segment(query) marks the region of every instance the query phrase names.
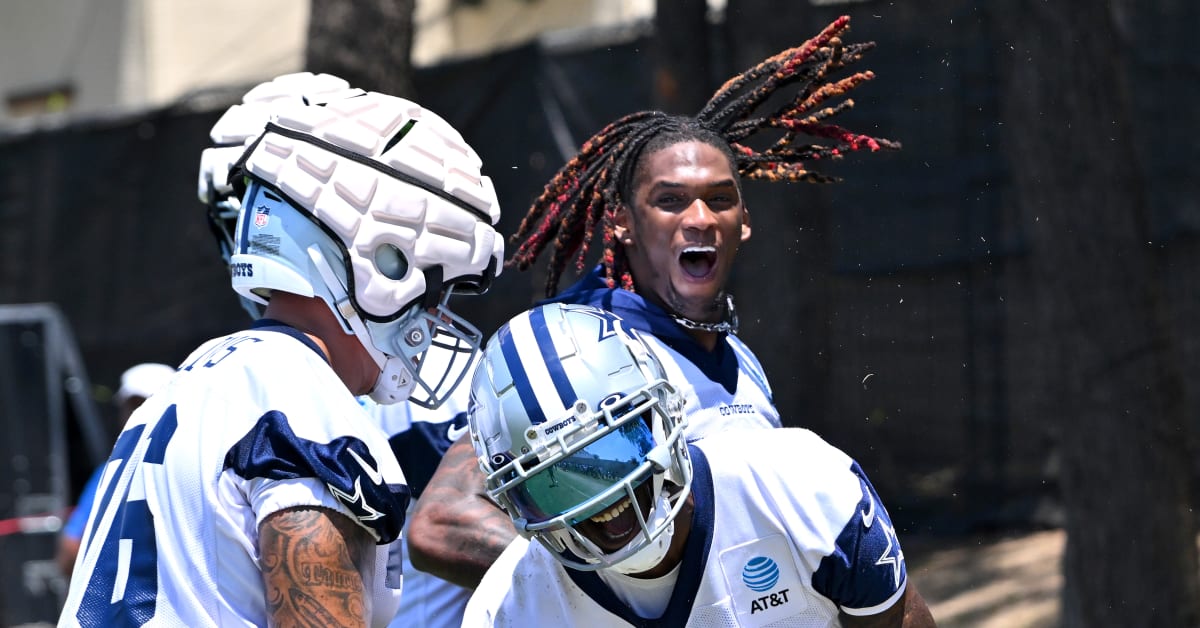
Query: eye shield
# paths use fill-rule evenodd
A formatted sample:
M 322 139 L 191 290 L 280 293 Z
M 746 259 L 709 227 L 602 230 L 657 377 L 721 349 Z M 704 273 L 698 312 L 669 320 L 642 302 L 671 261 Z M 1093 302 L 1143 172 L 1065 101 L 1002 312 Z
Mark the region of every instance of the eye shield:
M 625 495 L 623 481 L 636 473 L 655 444 L 650 428 L 642 420 L 632 420 L 610 431 L 602 437 L 558 462 L 533 473 L 507 494 L 514 504 L 531 524 L 542 523 L 570 513 L 569 524 L 573 525 L 612 505 Z

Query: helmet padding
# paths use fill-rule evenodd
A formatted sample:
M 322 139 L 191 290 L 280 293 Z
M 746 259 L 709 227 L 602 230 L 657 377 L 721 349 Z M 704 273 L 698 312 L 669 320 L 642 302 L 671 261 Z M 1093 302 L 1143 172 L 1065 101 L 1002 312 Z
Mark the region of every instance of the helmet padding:
M 350 87 L 346 81 L 333 75 L 300 72 L 280 76 L 255 86 L 242 97 L 241 103 L 234 105 L 224 112 L 209 132 L 212 147 L 202 150 L 197 189 L 198 197 L 207 208 L 207 218 L 221 256 L 227 267 L 234 250 L 234 235 L 244 187 L 238 178 L 230 179 L 230 171 L 249 145 L 261 134 L 272 113 L 283 106 L 324 103 L 331 99 L 363 93 Z M 242 297 L 242 308 L 254 319 L 262 317 L 262 303 Z
M 234 168 L 252 181 L 240 214 L 231 266 L 235 291 L 263 304 L 275 289 L 322 298 L 389 375 L 377 387 L 378 400 L 385 403 L 403 400 L 413 379 L 404 377 L 409 370 L 426 394 L 412 399 L 423 405 L 437 405 L 461 378 L 482 337 L 477 330 L 448 309 L 446 301 L 455 290 L 483 291 L 500 270 L 504 244 L 493 226 L 499 219 L 499 205 L 490 179 L 480 173 L 481 159 L 445 121 L 413 102 L 381 94 L 351 91 L 322 105 L 287 104 L 274 110 L 262 134 L 249 147 Z M 457 370 L 455 375 L 421 373 L 433 363 Z M 427 361 L 429 349 L 451 353 Z

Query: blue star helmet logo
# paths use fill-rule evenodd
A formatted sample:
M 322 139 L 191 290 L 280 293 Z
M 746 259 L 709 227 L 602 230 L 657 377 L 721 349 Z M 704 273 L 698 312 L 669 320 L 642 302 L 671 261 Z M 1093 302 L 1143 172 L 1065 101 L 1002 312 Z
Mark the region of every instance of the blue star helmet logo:
M 780 571 L 776 562 L 767 557 L 758 556 L 748 561 L 742 572 L 742 578 L 745 585 L 753 591 L 758 592 L 764 592 L 770 590 L 778 583 L 780 576 Z
M 566 304 L 562 309 L 566 311 L 574 311 L 595 318 L 600 321 L 601 325 L 598 340 L 602 340 L 615 335 L 623 320 L 611 312 L 589 306 L 585 306 L 570 304 Z

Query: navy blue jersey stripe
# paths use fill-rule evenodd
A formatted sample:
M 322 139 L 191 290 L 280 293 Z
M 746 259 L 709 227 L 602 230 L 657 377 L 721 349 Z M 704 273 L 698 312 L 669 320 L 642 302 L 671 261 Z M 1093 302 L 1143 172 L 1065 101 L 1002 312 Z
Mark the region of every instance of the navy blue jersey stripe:
M 544 423 L 546 419 L 521 362 L 515 342 L 507 325 L 498 331 L 499 343 L 508 369 L 523 406 L 528 411 L 531 424 L 536 425 Z
M 530 321 L 536 341 L 546 367 L 564 408 L 571 408 L 578 398 L 559 358 L 549 330 L 546 324 L 544 309 L 538 308 L 533 310 L 530 316 Z

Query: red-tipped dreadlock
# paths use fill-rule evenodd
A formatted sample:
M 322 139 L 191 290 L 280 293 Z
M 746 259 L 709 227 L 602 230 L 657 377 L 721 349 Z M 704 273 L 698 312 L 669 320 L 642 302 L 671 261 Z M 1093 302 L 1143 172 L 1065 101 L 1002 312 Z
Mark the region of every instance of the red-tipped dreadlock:
M 831 74 L 862 59 L 864 53 L 875 46 L 873 42 L 844 45 L 840 37 L 849 29 L 849 16 L 842 16 L 801 46 L 782 51 L 725 82 L 695 118 L 673 116 L 657 111 L 636 112 L 612 123 L 584 143 L 579 153 L 560 169 L 531 207 L 511 241 L 518 248 L 506 264 L 525 270 L 552 244 L 545 295 L 553 297 L 566 264 L 574 256 L 577 269 L 581 271 L 597 225 L 601 225 L 604 250 L 600 259 L 609 286 L 635 290 L 623 249 L 614 236 L 612 220 L 616 209 L 631 196 L 633 168 L 641 156 L 683 141 L 699 140 L 725 151 L 743 178 L 772 181 L 832 182 L 836 178 L 808 170 L 807 161 L 839 158 L 848 150 L 900 149 L 898 142 L 855 133 L 826 121 L 855 104 L 848 98 L 831 105 L 830 100 L 845 96 L 848 91 L 875 76 L 868 70 L 835 80 Z M 786 85 L 798 88 L 792 99 L 767 115 L 751 117 L 766 100 Z M 743 142 L 767 128 L 783 135 L 765 149 L 757 150 Z M 802 135 L 831 142 L 802 144 L 796 140 Z

